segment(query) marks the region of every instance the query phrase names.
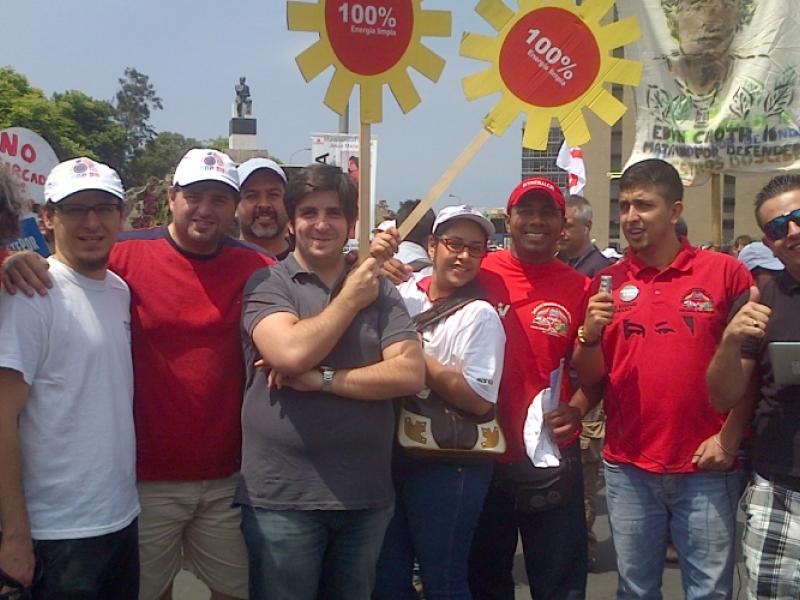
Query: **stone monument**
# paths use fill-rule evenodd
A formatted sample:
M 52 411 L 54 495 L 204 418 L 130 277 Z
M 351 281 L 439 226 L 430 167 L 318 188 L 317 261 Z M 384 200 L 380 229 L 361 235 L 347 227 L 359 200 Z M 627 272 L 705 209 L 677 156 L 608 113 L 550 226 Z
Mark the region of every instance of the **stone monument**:
M 235 86 L 235 99 L 232 105 L 232 114 L 229 125 L 229 154 L 235 162 L 240 163 L 254 157 L 268 157 L 268 151 L 258 149 L 257 140 L 257 119 L 252 116 L 252 99 L 249 87 L 246 82 L 246 77 L 240 77 L 238 82 Z

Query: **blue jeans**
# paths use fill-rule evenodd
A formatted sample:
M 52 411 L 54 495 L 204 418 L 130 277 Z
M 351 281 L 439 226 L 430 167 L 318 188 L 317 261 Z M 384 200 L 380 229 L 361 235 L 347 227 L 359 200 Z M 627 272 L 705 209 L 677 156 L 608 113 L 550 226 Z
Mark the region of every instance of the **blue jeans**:
M 617 559 L 619 575 L 618 600 L 636 599 L 647 600 L 662 599 L 661 588 L 668 532 L 678 553 L 683 589 L 687 600 L 712 599 L 730 599 L 732 592 L 732 573 L 735 557 L 735 522 L 737 503 L 743 484 L 743 474 L 739 470 L 727 472 L 700 472 L 685 474 L 658 474 L 647 472 L 634 466 L 604 461 L 609 516 Z
M 329 510 L 281 511 L 242 506 L 242 529 L 249 554 L 249 583 L 251 600 L 369 600 L 375 581 L 375 568 L 386 528 L 392 516 L 393 507 L 358 510 Z
M 470 546 L 491 478 L 493 463 L 463 465 L 413 460 L 408 460 L 399 483 L 394 516 L 387 530 L 378 565 L 374 600 L 417 600 L 417 595 L 412 586 L 412 572 L 415 555 L 418 560 L 425 596 L 429 600 L 471 600 L 468 583 L 468 562 Z
M 561 449 L 562 456 L 572 461 L 577 473 L 571 495 L 564 505 L 536 512 L 518 508 L 515 494 L 519 485 L 510 479 L 501 465 L 496 466 L 472 545 L 469 566 L 469 577 L 472 594 L 476 600 L 515 600 L 513 573 L 514 560 L 519 535 L 522 539 L 525 565 L 533 598 L 537 600 L 582 600 L 585 596 L 587 573 L 587 534 L 584 508 L 579 443 Z

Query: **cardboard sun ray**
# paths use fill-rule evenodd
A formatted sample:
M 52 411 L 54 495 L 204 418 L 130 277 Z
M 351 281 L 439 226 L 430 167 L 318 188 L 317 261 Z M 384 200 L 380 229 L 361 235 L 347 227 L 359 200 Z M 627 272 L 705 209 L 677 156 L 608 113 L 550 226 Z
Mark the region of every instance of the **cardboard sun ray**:
M 465 96 L 470 100 L 500 92 L 502 97 L 483 119 L 484 127 L 493 134 L 500 136 L 520 113 L 526 113 L 528 119 L 522 146 L 537 150 L 545 149 L 551 120 L 557 119 L 570 146 L 586 144 L 591 137 L 582 110 L 587 107 L 611 126 L 625 113 L 625 107 L 602 86 L 609 83 L 637 86 L 642 74 L 642 63 L 611 56 L 612 50 L 636 40 L 641 36 L 638 22 L 632 17 L 603 26 L 599 21 L 613 6 L 615 0 L 585 0 L 581 6 L 575 6 L 572 0 L 519 0 L 519 10 L 515 13 L 500 0 L 480 0 L 475 10 L 498 32 L 496 37 L 467 33 L 461 41 L 460 55 L 490 63 L 488 69 L 468 76 L 461 81 Z
M 408 74 L 408 67 L 413 68 L 431 81 L 437 82 L 444 68 L 446 61 L 421 44 L 421 38 L 426 36 L 447 37 L 451 35 L 451 13 L 446 11 L 426 10 L 421 9 L 422 0 L 320 0 L 316 3 L 292 1 L 287 2 L 287 18 L 289 30 L 319 33 L 319 40 L 297 56 L 296 61 L 305 80 L 311 81 L 331 66 L 335 70 L 323 102 L 337 114 L 343 114 L 355 85 L 360 87 L 360 122 L 369 124 L 381 122 L 383 117 L 382 91 L 384 85 L 388 85 L 402 111 L 406 114 L 422 101 Z
M 500 136 L 521 112 L 528 116 L 522 146 L 539 151 L 546 148 L 551 120 L 557 119 L 570 147 L 589 142 L 590 133 L 582 112 L 587 107 L 611 126 L 625 113 L 625 107 L 605 89 L 604 84 L 639 85 L 643 68 L 640 62 L 613 57 L 612 50 L 634 41 L 641 36 L 638 20 L 629 18 L 603 26 L 600 21 L 614 5 L 615 0 L 585 0 L 579 7 L 571 0 L 518 0 L 519 11 L 513 11 L 501 0 L 479 0 L 475 10 L 497 32 L 496 36 L 468 33 L 461 39 L 460 55 L 489 63 L 488 68 L 463 78 L 462 85 L 466 98 L 470 100 L 500 92 L 501 98 L 484 118 L 482 129 L 435 184 L 399 229 L 401 237 L 405 237 L 422 216 L 444 192 L 492 135 Z

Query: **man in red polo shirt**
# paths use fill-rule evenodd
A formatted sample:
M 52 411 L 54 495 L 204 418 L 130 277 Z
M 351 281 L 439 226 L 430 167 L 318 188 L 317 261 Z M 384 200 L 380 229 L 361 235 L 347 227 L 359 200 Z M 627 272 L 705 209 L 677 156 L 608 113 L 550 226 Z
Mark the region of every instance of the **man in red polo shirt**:
M 726 415 L 717 412 L 710 403 L 703 376 L 722 334 L 734 300 L 751 285 L 751 277 L 743 264 L 727 255 L 695 249 L 673 229 L 682 211 L 683 186 L 675 169 L 664 161 L 652 159 L 629 166 L 620 180 L 620 219 L 630 249 L 623 260 L 601 272 L 594 280 L 584 326 L 579 330 L 575 364 L 583 386 L 607 380 L 604 404 L 607 416 L 604 458 L 609 514 L 618 563 L 620 599 L 659 597 L 668 531 L 677 550 L 686 598 L 731 598 L 736 506 L 744 478 L 734 461 L 748 415 L 739 409 Z M 602 275 L 612 276 L 612 292 L 598 292 Z
M 523 541 L 526 568 L 532 593 L 538 599 L 584 599 L 587 572 L 586 535 L 577 429 L 582 413 L 574 408 L 566 408 L 571 396 L 567 376 L 561 391 L 561 407 L 545 417 L 561 442 L 562 467 L 561 502 L 547 503 L 536 488 L 545 488 L 554 468 L 535 468 L 526 454 L 523 429 L 529 407 L 539 393 L 550 385 L 550 375 L 570 353 L 585 310 L 588 279 L 556 258 L 557 246 L 564 224 L 565 200 L 559 188 L 548 179 L 537 177 L 523 181 L 510 195 L 506 212 L 507 227 L 512 239 L 511 249 L 489 254 L 482 263 L 479 280 L 502 320 L 507 338 L 505 361 L 498 399 L 498 415 L 507 440 L 508 450 L 497 462 L 475 536 L 470 559 L 470 584 L 474 598 L 509 599 L 514 598 L 513 561 L 519 534 Z M 565 417 L 571 417 L 570 426 L 560 429 Z M 564 430 L 570 432 L 562 441 L 558 434 Z

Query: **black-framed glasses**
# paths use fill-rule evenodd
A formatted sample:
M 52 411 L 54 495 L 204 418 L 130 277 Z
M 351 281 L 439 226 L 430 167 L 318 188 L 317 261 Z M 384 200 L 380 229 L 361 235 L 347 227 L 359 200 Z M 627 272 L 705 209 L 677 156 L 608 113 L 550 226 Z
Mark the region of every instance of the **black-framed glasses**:
M 464 250 L 466 248 L 470 257 L 477 258 L 482 258 L 488 253 L 488 249 L 486 243 L 476 243 L 466 244 L 461 240 L 457 238 L 453 238 L 437 237 L 437 240 L 443 244 L 449 251 L 455 254 L 461 254 Z
M 91 212 L 94 212 L 100 219 L 109 218 L 113 215 L 119 214 L 121 209 L 121 205 L 117 203 L 103 203 L 94 205 L 74 204 L 55 205 L 56 211 L 67 217 L 78 218 L 83 218 Z
M 788 235 L 789 223 L 792 222 L 799 226 L 800 226 L 800 209 L 796 209 L 794 210 L 771 220 L 764 225 L 764 232 L 767 237 L 772 240 L 780 240 Z

